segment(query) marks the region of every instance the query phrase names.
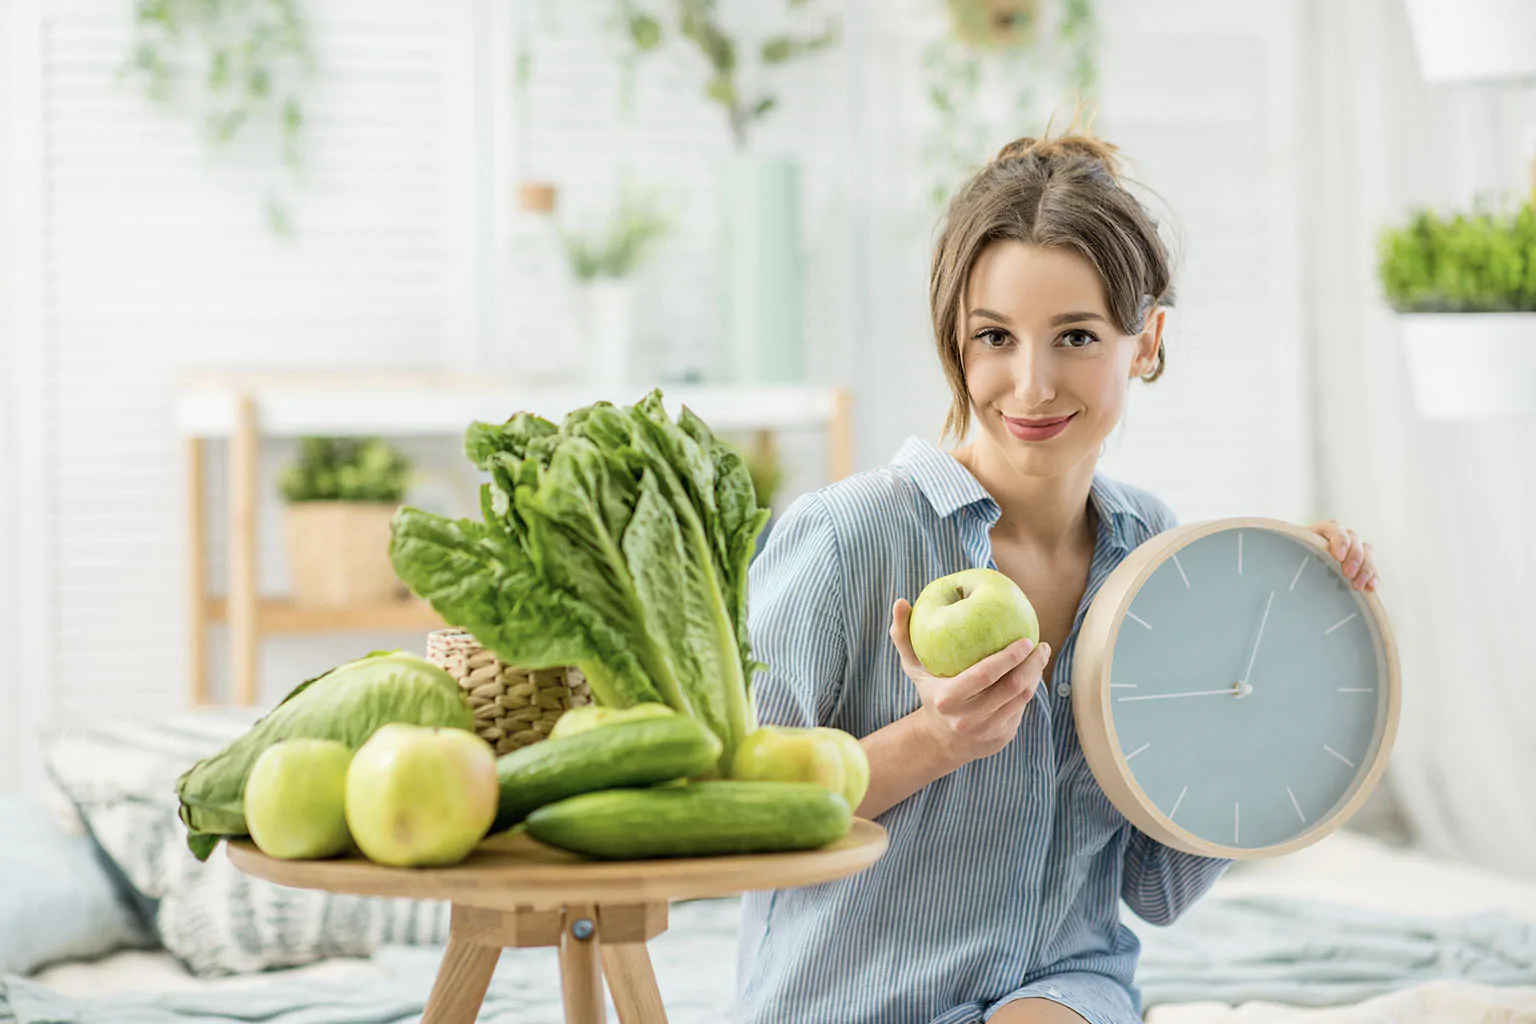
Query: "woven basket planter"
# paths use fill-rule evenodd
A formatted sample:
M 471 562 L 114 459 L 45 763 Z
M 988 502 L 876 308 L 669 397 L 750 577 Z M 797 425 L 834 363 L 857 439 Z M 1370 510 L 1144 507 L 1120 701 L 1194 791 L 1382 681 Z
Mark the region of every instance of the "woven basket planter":
M 532 670 L 507 665 L 464 629 L 437 630 L 428 635 L 427 659 L 452 675 L 467 695 L 475 714 L 475 731 L 492 745 L 498 757 L 547 737 L 556 720 L 569 708 L 594 703 L 584 676 L 575 667 Z
M 294 604 L 312 606 L 374 605 L 400 599 L 407 594 L 389 559 L 390 522 L 398 506 L 393 503 L 318 501 L 287 504 L 285 514 Z

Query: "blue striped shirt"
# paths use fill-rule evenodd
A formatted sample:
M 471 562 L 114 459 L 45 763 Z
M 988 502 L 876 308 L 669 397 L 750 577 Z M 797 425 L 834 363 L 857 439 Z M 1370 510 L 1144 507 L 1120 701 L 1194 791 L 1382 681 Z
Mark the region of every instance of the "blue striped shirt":
M 1069 690 L 1076 637 L 1087 609 L 1103 580 L 1139 543 L 1177 523 L 1167 505 L 1149 493 L 1095 474 L 1090 493 L 1097 535 L 1089 579 L 1070 634 L 1056 655 L 1051 688 L 1041 685 L 1010 745 L 933 782 L 876 819 L 889 831 L 889 851 L 864 873 L 829 883 L 744 896 L 737 991 L 740 1024 L 903 1024 L 980 1022 L 1002 1002 L 1022 994 L 1058 998 L 1093 1021 L 1140 1020 L 1140 994 L 1132 980 L 1141 943 L 1119 919 L 1119 900 L 1151 924 L 1167 925 L 1207 889 L 1231 862 L 1177 852 L 1136 831 L 1107 799 L 1084 759 L 1074 728 Z M 763 724 L 830 725 L 864 737 L 920 708 L 920 698 L 887 635 L 891 606 L 899 596 L 911 600 L 933 578 L 970 567 L 994 567 L 989 533 L 1001 514 L 996 502 L 960 462 L 928 441 L 913 437 L 889 465 L 802 496 L 783 513 L 750 571 L 749 629 L 755 657 L 768 665 L 754 679 L 754 698 Z

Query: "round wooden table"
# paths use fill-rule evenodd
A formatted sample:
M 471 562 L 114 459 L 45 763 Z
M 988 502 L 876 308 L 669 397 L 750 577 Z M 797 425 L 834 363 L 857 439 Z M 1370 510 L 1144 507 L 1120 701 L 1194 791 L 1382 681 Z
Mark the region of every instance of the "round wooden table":
M 666 929 L 670 900 L 728 896 L 751 890 L 795 887 L 841 878 L 864 870 L 886 851 L 886 830 L 873 822 L 856 818 L 848 835 L 824 848 L 802 852 L 614 862 L 588 860 L 535 841 L 519 829 L 489 838 L 462 863 L 446 868 L 392 868 L 357 858 L 293 861 L 268 858 L 247 840 L 227 843 L 230 862 L 246 873 L 285 886 L 359 895 L 447 901 L 451 904 L 450 938 L 423 1016 L 422 1024 L 474 1024 L 503 947 L 557 946 L 566 1024 L 599 1024 L 606 1019 L 602 985 L 605 976 L 622 1024 L 665 1024 L 666 1016 L 645 942 Z

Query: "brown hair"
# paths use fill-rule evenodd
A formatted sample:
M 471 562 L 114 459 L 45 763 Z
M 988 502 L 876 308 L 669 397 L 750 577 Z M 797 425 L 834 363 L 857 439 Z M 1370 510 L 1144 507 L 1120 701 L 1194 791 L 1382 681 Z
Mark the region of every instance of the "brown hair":
M 930 307 L 939 355 L 953 398 L 944 433 L 962 439 L 970 426 L 971 403 L 961 356 L 960 307 L 972 267 L 982 251 L 994 241 L 1011 240 L 1038 247 L 1054 247 L 1077 252 L 1095 268 L 1103 282 L 1111 318 L 1125 335 L 1141 332 L 1153 307 L 1172 304 L 1171 257 L 1148 210 L 1123 185 L 1115 145 L 1072 131 L 1056 138 L 1020 138 L 1004 146 L 993 161 L 968 180 L 951 199 L 933 257 L 930 279 Z M 1156 367 L 1140 378 L 1148 383 L 1161 377 L 1167 359 L 1160 341 Z

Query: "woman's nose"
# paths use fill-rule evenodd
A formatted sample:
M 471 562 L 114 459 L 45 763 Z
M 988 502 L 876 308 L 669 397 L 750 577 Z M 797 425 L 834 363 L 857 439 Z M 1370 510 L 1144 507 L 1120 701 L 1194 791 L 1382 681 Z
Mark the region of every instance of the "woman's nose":
M 1051 375 L 1051 363 L 1048 350 L 1033 344 L 1023 344 L 1016 349 L 1013 360 L 1015 397 L 1029 411 L 1043 409 L 1054 396 L 1054 385 Z

